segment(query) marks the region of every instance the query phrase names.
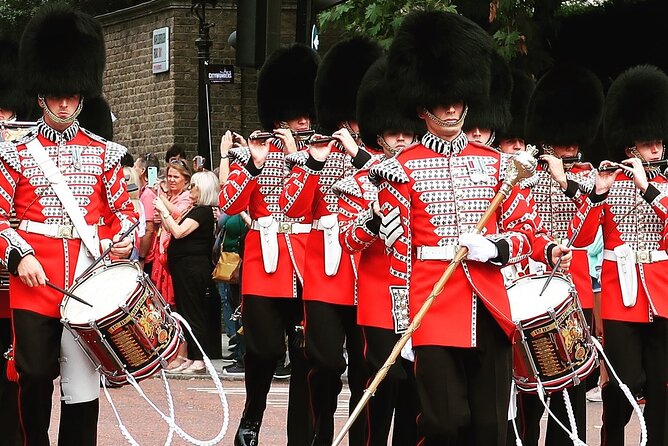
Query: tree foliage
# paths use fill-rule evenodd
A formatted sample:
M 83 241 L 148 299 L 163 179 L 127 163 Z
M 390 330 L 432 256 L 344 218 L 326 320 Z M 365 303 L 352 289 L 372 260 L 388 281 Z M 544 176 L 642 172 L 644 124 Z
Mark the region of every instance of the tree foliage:
M 505 59 L 529 72 L 539 72 L 550 63 L 550 56 L 546 48 L 548 43 L 554 36 L 558 16 L 577 14 L 602 6 L 612 0 L 377 0 L 373 2 L 366 0 L 349 0 L 320 13 L 318 17 L 322 29 L 336 28 L 349 33 L 358 33 L 377 40 L 387 49 L 395 32 L 408 12 L 418 9 L 433 9 L 460 13 L 470 18 L 489 31 L 497 45 L 497 50 Z

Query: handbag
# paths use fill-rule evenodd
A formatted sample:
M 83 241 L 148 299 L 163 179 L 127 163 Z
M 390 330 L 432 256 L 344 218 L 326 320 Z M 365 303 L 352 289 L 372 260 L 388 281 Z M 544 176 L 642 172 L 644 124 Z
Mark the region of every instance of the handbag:
M 212 278 L 217 281 L 233 283 L 238 283 L 241 264 L 241 258 L 238 253 L 230 252 L 221 252 L 220 256 L 212 274 Z

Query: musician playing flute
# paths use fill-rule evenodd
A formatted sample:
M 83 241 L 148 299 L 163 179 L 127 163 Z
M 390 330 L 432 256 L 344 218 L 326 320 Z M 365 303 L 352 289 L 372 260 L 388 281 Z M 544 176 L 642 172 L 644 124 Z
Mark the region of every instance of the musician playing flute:
M 362 37 L 354 37 L 340 42 L 332 47 L 324 57 L 315 82 L 315 101 L 319 124 L 325 134 L 333 134 L 334 140 L 323 144 L 310 144 L 309 151 L 291 156 L 294 166 L 281 199 L 281 205 L 288 216 L 294 217 L 313 216 L 313 227 L 306 243 L 310 259 L 306 262 L 304 280 L 305 344 L 306 353 L 312 369 L 308 377 L 312 418 L 311 422 L 314 429 L 313 445 L 331 445 L 338 396 L 342 388 L 341 376 L 348 366 L 348 381 L 351 392 L 350 406 L 352 410 L 361 396 L 366 380 L 363 362 L 361 336 L 356 321 L 356 301 L 357 259 L 343 252 L 339 243 L 338 201 L 332 187 L 335 182 L 366 166 L 371 158 L 355 135 L 359 132 L 356 120 L 356 96 L 362 77 L 371 64 L 380 57 L 382 50 L 378 44 Z M 362 445 L 364 440 L 364 420 L 358 420 L 351 430 L 350 445 Z M 344 342 L 348 356 L 347 365 L 343 350 Z
M 66 290 L 101 251 L 100 239 L 113 237 L 114 245 L 110 253 L 121 258 L 129 257 L 132 247 L 132 236 L 120 240 L 119 236 L 138 219 L 129 198 L 119 162 L 127 149 L 79 127 L 77 117 L 85 99 L 102 95 L 102 77 L 105 59 L 104 42 L 101 25 L 92 17 L 60 4 L 49 4 L 40 9 L 27 25 L 20 47 L 20 70 L 24 85 L 41 109 L 43 115 L 36 128 L 18 141 L 0 144 L 0 246 L 3 264 L 13 275 L 10 281 L 10 298 L 15 339 L 15 361 L 18 374 L 20 421 L 26 444 L 48 446 L 54 379 L 60 375 L 61 397 L 59 445 L 96 445 L 100 376 L 68 330 L 62 330 L 59 307 L 64 294 L 44 286 L 48 281 Z M 13 207 L 20 222 L 17 231 L 9 226 L 9 216 Z M 56 177 L 52 184 L 43 171 Z
M 369 167 L 335 183 L 334 189 L 338 196 L 340 230 L 339 239 L 344 253 L 360 255 L 359 261 L 357 289 L 357 322 L 362 330 L 364 359 L 369 371 L 374 374 L 379 370 L 395 345 L 402 331 L 396 324 L 392 311 L 388 285 L 390 279 L 389 260 L 384 243 L 379 237 L 380 221 L 377 204 L 377 187 L 368 179 Z M 375 62 L 364 75 L 357 97 L 357 120 L 362 141 L 373 158 L 371 166 L 392 157 L 413 143 L 424 131 L 424 123 L 415 116 L 408 115 L 400 108 L 386 79 L 387 61 L 384 57 Z M 392 425 L 392 445 L 416 444 L 417 399 L 412 362 L 400 358 L 389 370 L 386 378 L 367 405 L 364 417 L 368 424 L 368 433 L 365 445 L 372 446 L 387 446 Z
M 241 288 L 242 298 L 242 318 L 247 351 L 244 358 L 246 397 L 244 410 L 234 441 L 235 446 L 248 446 L 260 444 L 258 438 L 269 391 L 277 361 L 285 357 L 285 338 L 287 334 L 292 373 L 290 382 L 287 424 L 288 445 L 303 446 L 309 441 L 309 421 L 306 382 L 307 369 L 297 327 L 302 325 L 303 315 L 301 296 L 304 269 L 306 238 L 311 228 L 311 215 L 290 218 L 281 211 L 279 201 L 288 173 L 285 163 L 285 156 L 304 147 L 303 141 L 294 139 L 292 131 L 309 130 L 314 113 L 313 86 L 319 59 L 314 51 L 300 43 L 279 48 L 268 58 L 259 74 L 257 99 L 259 118 L 264 130 L 275 133 L 278 137 L 266 139 L 253 139 L 260 132 L 254 132 L 248 140 L 249 147 L 235 147 L 228 151 L 232 160 L 229 176 L 221 188 L 220 203 L 223 212 L 234 214 L 247 210 L 253 220 L 245 240 L 244 265 Z
M 648 445 L 665 445 L 668 440 L 666 432 L 668 359 L 668 301 L 666 290 L 668 215 L 668 180 L 663 172 L 664 166 L 644 166 L 643 163 L 665 159 L 664 141 L 668 138 L 668 76 L 656 67 L 644 65 L 629 69 L 618 76 L 609 89 L 605 103 L 604 129 L 606 142 L 621 164 L 620 168 L 597 173 L 594 190 L 585 198 L 572 223 L 570 234 L 574 234 L 574 246 L 585 246 L 592 242 L 600 225 L 603 231 L 604 247 L 601 281 L 604 350 L 609 360 L 608 365 L 616 371 L 622 382 L 628 386 L 635 398 L 645 397 L 644 417 L 647 425 Z M 603 407 L 602 446 L 624 446 L 624 431 L 632 413 L 632 407 L 613 377 L 602 389 Z M 601 166 L 611 166 L 610 161 L 604 161 Z
M 542 153 L 536 175 L 523 185 L 530 188 L 540 218 L 547 232 L 559 242 L 566 240 L 569 224 L 579 205 L 593 188 L 595 172 L 591 164 L 579 161 L 582 155 L 581 148 L 590 144 L 595 138 L 602 118 L 604 97 L 601 83 L 595 75 L 585 68 L 569 64 L 562 64 L 554 67 L 540 79 L 529 101 L 526 124 L 526 140 L 538 144 Z M 540 435 L 540 421 L 545 408 L 536 394 L 519 393 L 518 398 L 518 425 L 520 437 L 525 444 L 537 446 Z M 587 321 L 592 324 L 593 293 L 589 271 L 589 262 L 586 249 L 573 250 L 572 266 L 569 271 Z M 586 441 L 586 385 L 582 383 L 566 390 L 572 403 L 579 438 Z M 569 445 L 573 442 L 551 415 L 547 421 L 546 445 Z M 562 392 L 551 393 L 550 409 L 566 427 L 570 425 Z M 552 268 L 540 262 L 530 261 L 526 272 L 541 273 Z
M 418 418 L 419 445 L 477 444 L 482 445 L 501 445 L 505 443 L 511 374 L 511 344 L 509 338 L 514 330 L 500 267 L 526 258 L 531 252 L 531 241 L 537 229 L 535 211 L 515 186 L 487 224 L 485 235 L 471 233 L 498 190 L 510 158 L 484 145 L 470 142 L 462 130 L 468 107 L 476 107 L 489 92 L 492 40 L 479 26 L 461 16 L 443 12 L 414 12 L 405 18 L 391 45 L 388 57 L 388 77 L 400 103 L 424 120 L 427 130 L 421 141 L 371 169 L 371 175 L 380 179 L 379 204 L 383 215 L 380 232 L 391 252 L 390 266 L 391 282 L 389 288 L 394 314 L 403 318 L 398 322 L 404 329 L 421 306 L 460 245 L 468 247 L 468 256 L 455 271 L 411 338 L 415 355 L 415 371 L 421 412 Z M 548 252 L 558 257 L 561 249 L 553 243 Z

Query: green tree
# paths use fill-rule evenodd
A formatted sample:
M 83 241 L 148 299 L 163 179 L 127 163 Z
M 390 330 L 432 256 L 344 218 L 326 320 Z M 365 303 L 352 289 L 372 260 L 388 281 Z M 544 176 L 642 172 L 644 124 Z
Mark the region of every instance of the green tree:
M 2 0 L 0 3 L 0 31 L 5 35 L 15 36 L 18 41 L 23 29 L 36 10 L 47 1 L 43 0 Z
M 372 2 L 365 0 L 349 0 L 320 13 L 318 17 L 321 27 L 325 30 L 331 27 L 350 33 L 358 33 L 377 40 L 387 49 L 395 32 L 408 12 L 418 9 L 442 10 L 459 13 L 475 21 L 492 35 L 497 45 L 497 50 L 507 60 L 528 72 L 538 73 L 551 63 L 550 56 L 546 48 L 548 43 L 555 36 L 559 17 L 583 12 L 601 7 L 613 0 L 376 0 Z

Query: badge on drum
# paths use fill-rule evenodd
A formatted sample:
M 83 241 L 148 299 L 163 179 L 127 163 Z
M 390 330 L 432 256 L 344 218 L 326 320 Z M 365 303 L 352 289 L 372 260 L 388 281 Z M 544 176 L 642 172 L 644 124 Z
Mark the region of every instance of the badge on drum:
M 471 181 L 475 183 L 479 183 L 486 182 L 489 178 L 486 167 L 482 159 L 478 158 L 472 158 L 467 161 L 467 168 Z

